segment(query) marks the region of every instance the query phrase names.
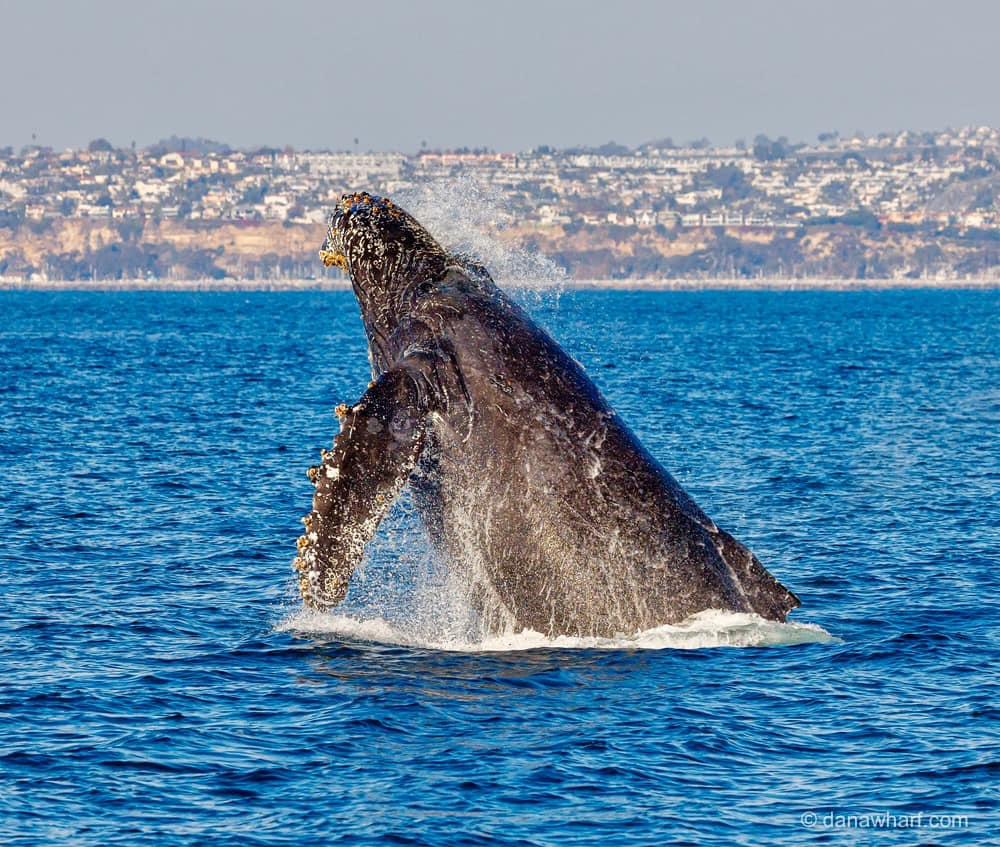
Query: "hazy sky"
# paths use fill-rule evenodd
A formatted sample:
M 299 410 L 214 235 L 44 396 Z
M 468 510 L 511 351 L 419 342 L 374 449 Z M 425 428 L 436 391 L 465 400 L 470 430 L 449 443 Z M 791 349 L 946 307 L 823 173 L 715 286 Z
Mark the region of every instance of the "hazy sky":
M 156 2 L 0 0 L 0 145 L 44 144 L 63 149 L 104 136 L 117 145 L 145 145 L 171 134 L 205 136 L 237 146 L 267 145 L 341 149 L 394 149 L 412 153 L 425 141 L 431 147 L 486 146 L 501 150 L 600 144 L 610 140 L 631 145 L 668 136 L 679 142 L 706 136 L 718 144 L 763 133 L 806 141 L 829 129 L 846 133 L 1000 123 L 1000 2 L 996 0 L 740 0 L 527 2 L 328 0 Z

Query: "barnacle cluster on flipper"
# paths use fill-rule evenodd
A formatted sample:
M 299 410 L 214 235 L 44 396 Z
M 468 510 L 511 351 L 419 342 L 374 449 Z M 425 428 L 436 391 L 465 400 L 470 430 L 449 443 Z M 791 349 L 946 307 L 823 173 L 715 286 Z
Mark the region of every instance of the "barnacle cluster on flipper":
M 296 542 L 297 554 L 292 565 L 298 576 L 298 585 L 303 600 L 307 603 L 318 596 L 331 597 L 342 596 L 346 591 L 345 579 L 328 569 L 324 576 L 325 584 L 318 585 L 321 574 L 320 563 L 317 559 L 317 548 L 322 520 L 322 516 L 315 508 L 301 519 L 305 529 Z M 321 463 L 308 468 L 306 472 L 309 479 L 318 490 L 323 479 L 337 480 L 340 473 L 339 469 L 334 463 L 334 453 L 323 448 L 320 452 Z

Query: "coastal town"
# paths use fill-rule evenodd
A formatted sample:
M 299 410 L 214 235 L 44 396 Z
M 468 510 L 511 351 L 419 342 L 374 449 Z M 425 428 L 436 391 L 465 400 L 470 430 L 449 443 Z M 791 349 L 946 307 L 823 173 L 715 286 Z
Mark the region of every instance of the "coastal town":
M 58 280 L 335 280 L 341 272 L 322 269 L 315 257 L 329 211 L 345 191 L 364 190 L 407 199 L 423 188 L 456 186 L 492 205 L 480 224 L 498 241 L 547 256 L 576 280 L 813 278 L 1000 279 L 1000 129 L 982 127 L 934 132 L 896 132 L 871 136 L 824 133 L 811 145 L 763 137 L 715 148 L 705 140 L 676 144 L 668 138 L 631 148 L 611 142 L 597 148 L 553 149 L 544 145 L 525 152 L 422 149 L 416 153 L 302 151 L 289 148 L 234 149 L 201 139 L 170 139 L 146 148 L 118 148 L 100 138 L 83 149 L 58 151 L 42 146 L 0 149 L 0 279 L 9 285 Z

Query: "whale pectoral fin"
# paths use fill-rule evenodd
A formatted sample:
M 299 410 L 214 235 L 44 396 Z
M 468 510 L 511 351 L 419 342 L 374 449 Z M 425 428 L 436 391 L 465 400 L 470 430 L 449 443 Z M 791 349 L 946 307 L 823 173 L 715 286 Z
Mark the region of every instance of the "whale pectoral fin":
M 309 470 L 315 486 L 312 511 L 303 519 L 305 531 L 298 541 L 299 553 L 295 565 L 304 602 L 311 608 L 324 609 L 337 605 L 346 595 L 350 577 L 382 518 L 410 475 L 423 446 L 429 402 L 420 384 L 420 374 L 405 362 L 379 376 L 353 408 L 338 407 L 341 429 L 331 451 L 323 451 L 322 464 Z

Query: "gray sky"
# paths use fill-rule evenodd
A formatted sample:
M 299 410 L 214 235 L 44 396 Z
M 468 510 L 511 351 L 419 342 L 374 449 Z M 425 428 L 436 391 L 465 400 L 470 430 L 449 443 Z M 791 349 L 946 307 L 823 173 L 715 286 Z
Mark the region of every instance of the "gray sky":
M 1000 126 L 1000 3 L 995 0 L 739 0 L 526 2 L 329 0 L 206 0 L 53 2 L 49 0 L 0 0 L 0 145 L 44 144 L 63 149 L 104 136 L 117 145 L 145 145 L 172 134 L 210 137 L 236 146 L 291 145 L 301 148 L 359 149 L 416 151 L 424 140 L 431 147 L 486 146 L 501 150 L 600 144 L 610 140 L 631 145 L 669 136 L 680 142 L 706 136 L 718 145 L 762 133 L 810 141 L 821 131 L 931 129 L 972 124 Z

